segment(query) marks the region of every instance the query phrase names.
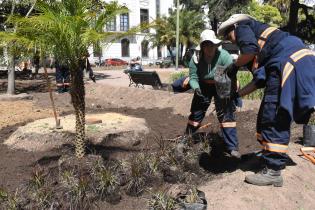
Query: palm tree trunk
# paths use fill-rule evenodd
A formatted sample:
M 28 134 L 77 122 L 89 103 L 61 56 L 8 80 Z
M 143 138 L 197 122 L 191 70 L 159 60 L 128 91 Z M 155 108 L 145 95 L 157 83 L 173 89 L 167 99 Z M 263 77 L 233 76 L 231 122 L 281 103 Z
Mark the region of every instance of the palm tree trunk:
M 85 89 L 83 79 L 83 72 L 77 67 L 78 68 L 74 68 L 70 69 L 71 77 L 71 89 L 70 91 L 72 103 L 75 111 L 76 123 L 75 149 L 76 157 L 78 158 L 82 158 L 85 154 L 86 145 L 85 134 Z

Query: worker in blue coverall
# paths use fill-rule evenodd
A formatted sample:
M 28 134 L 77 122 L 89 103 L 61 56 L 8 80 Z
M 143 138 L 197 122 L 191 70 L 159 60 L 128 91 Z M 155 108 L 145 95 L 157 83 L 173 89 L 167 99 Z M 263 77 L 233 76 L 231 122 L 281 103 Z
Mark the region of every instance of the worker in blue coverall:
M 56 75 L 56 79 L 57 93 L 61 94 L 62 93 L 68 92 L 70 87 L 70 71 L 67 65 L 66 64 L 62 64 L 58 61 L 56 59 L 55 63 Z
M 61 64 L 57 59 L 55 62 L 56 73 L 56 77 L 57 93 L 61 94 L 62 93 L 68 92 L 70 88 L 70 70 L 67 64 Z M 94 82 L 96 82 L 96 79 L 88 59 L 89 55 L 88 51 L 85 51 L 82 57 L 79 61 L 79 72 L 83 74 L 84 71 L 88 72 L 89 79 L 90 79 Z
M 217 115 L 220 125 L 227 152 L 231 157 L 240 158 L 240 154 L 238 151 L 238 143 L 235 116 L 236 107 L 234 101 L 222 99 L 218 96 L 215 84 L 214 77 L 217 66 L 229 66 L 232 62 L 232 57 L 225 49 L 218 49 L 222 41 L 216 38 L 214 31 L 210 30 L 205 30 L 201 33 L 200 40 L 200 50 L 199 60 L 192 58 L 189 65 L 189 85 L 194 91 L 191 107 L 191 113 L 189 117 L 184 137 L 182 142 L 187 141 L 187 137 L 194 134 L 199 128 L 209 106 L 212 98 L 214 98 L 214 101 Z
M 227 68 L 227 74 L 232 77 L 236 75 L 238 67 L 250 64 L 252 65 L 253 80 L 242 89 L 235 93 L 234 97 L 241 97 L 250 93 L 259 88 L 265 88 L 263 97 L 257 119 L 257 139 L 263 147 L 262 156 L 266 166 L 260 172 L 246 176 L 244 180 L 248 183 L 261 186 L 272 185 L 279 187 L 283 185 L 283 179 L 281 175 L 281 170 L 285 168 L 288 157 L 287 153 L 290 136 L 290 127 L 292 120 L 297 123 L 306 124 L 314 111 L 315 101 L 315 57 L 313 52 L 306 48 L 302 41 L 297 37 L 293 36 L 288 33 L 260 22 L 250 16 L 243 14 L 234 14 L 219 27 L 218 33 L 239 46 L 241 54 L 236 61 Z

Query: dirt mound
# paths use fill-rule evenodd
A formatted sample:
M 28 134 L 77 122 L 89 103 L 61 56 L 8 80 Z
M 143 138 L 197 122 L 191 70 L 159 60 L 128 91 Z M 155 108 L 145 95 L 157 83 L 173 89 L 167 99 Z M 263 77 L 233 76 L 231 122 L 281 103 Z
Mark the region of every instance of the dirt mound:
M 74 115 L 69 115 L 61 117 L 62 129 L 54 129 L 55 123 L 55 118 L 47 118 L 34 121 L 18 128 L 4 143 L 10 147 L 16 149 L 23 149 L 29 151 L 47 151 L 70 142 L 74 139 L 75 127 L 75 119 Z M 134 145 L 138 143 L 141 135 L 148 133 L 148 129 L 144 119 L 132 117 L 125 115 L 114 113 L 107 113 L 103 114 L 92 114 L 86 116 L 87 120 L 92 119 L 99 119 L 102 123 L 86 125 L 86 134 L 88 139 L 94 144 L 106 144 L 106 146 L 121 146 L 121 147 Z

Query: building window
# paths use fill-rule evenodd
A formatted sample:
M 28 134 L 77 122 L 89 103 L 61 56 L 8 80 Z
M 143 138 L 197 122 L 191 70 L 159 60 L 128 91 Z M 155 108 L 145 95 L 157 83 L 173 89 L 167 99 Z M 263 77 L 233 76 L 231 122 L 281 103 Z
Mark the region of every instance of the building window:
M 122 57 L 129 57 L 130 55 L 129 45 L 130 43 L 128 39 L 122 39 L 121 42 L 121 47 Z
M 113 19 L 106 24 L 106 30 L 109 31 L 116 31 L 116 18 Z
M 121 14 L 120 17 L 120 31 L 127 31 L 129 28 L 129 17 L 128 13 L 124 14 Z
M 141 46 L 142 57 L 148 57 L 148 53 L 149 49 L 148 48 L 149 42 L 147 40 L 143 40 L 145 41 L 142 41 Z
M 140 22 L 141 24 L 148 23 L 149 23 L 149 13 L 148 9 L 140 9 Z M 141 31 L 146 33 L 150 31 L 148 29 L 144 29 L 146 30 Z

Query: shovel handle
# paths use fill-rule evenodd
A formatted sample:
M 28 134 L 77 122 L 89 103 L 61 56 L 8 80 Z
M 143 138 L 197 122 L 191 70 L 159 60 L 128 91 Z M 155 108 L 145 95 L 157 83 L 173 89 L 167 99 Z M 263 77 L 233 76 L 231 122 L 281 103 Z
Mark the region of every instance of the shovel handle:
M 299 150 L 302 152 L 303 156 L 307 158 L 309 160 L 314 164 L 315 164 L 315 159 L 312 155 L 305 153 L 308 152 L 315 152 L 315 148 L 313 147 L 304 147 Z
M 315 152 L 315 148 L 313 147 L 302 147 L 300 150 L 304 152 Z

